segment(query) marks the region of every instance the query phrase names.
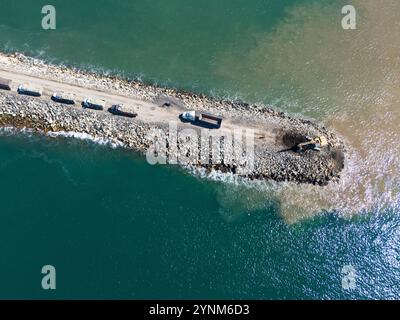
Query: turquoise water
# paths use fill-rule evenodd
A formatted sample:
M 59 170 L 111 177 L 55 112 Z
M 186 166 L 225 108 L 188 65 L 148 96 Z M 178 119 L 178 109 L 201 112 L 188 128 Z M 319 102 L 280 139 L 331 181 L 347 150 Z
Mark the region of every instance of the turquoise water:
M 264 102 L 289 112 L 324 121 L 340 133 L 353 146 L 347 176 L 339 186 L 320 189 L 283 185 L 245 185 L 199 178 L 175 167 L 149 166 L 142 156 L 87 141 L 4 132 L 0 136 L 0 298 L 282 298 L 400 298 L 399 148 L 388 143 L 398 137 L 399 101 L 396 78 L 400 68 L 396 53 L 400 50 L 400 31 L 395 27 L 389 39 L 385 30 L 397 18 L 400 8 L 394 1 L 385 0 L 388 6 L 377 12 L 372 1 L 352 1 L 362 12 L 356 41 L 340 28 L 342 1 L 186 1 L 78 1 L 52 1 L 57 10 L 57 31 L 45 31 L 40 28 L 42 1 L 7 2 L 0 0 L 0 46 L 5 50 L 16 50 L 54 62 L 118 74 L 204 93 Z M 41 289 L 41 266 L 51 264 L 57 268 L 57 290 L 49 292 Z M 356 271 L 356 289 L 343 290 L 341 268 L 351 264 Z M 371 146 L 380 142 L 380 148 L 370 152 L 363 146 L 367 141 Z M 376 27 L 376 20 L 385 22 L 381 28 Z
M 304 298 L 388 298 L 398 297 L 399 260 L 386 260 L 386 256 L 397 252 L 399 219 L 395 212 L 345 220 L 331 213 L 294 225 L 286 225 L 277 213 L 277 204 L 271 203 L 264 210 L 243 211 L 241 217 L 232 222 L 226 221 L 217 197 L 223 185 L 197 179 L 174 168 L 151 167 L 141 159 L 123 150 L 113 150 L 87 142 L 35 137 L 6 136 L 1 139 L 1 177 L 0 188 L 2 196 L 1 235 L 1 297 L 34 298 Z M 55 292 L 46 292 L 40 289 L 40 269 L 43 264 L 54 264 L 57 269 L 57 288 Z M 358 271 L 358 290 L 347 292 L 342 290 L 340 270 L 345 264 L 352 264 Z

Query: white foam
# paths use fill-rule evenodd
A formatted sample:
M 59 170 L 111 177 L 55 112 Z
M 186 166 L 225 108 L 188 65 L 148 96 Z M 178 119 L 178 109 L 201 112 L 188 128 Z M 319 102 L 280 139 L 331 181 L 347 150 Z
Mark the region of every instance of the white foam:
M 46 134 L 42 131 L 36 130 L 29 128 L 17 128 L 10 126 L 5 127 L 0 127 L 0 135 L 7 136 L 18 134 L 22 134 L 28 137 L 32 137 L 34 133 L 44 134 L 49 137 L 53 138 L 62 137 L 68 138 L 72 138 L 85 141 L 90 141 L 96 144 L 105 146 L 110 147 L 114 149 L 117 148 L 122 148 L 126 146 L 122 142 L 115 140 L 107 139 L 96 137 L 86 133 L 82 133 L 71 131 L 48 132 Z
M 91 141 L 97 144 L 101 145 L 108 146 L 115 149 L 116 148 L 125 147 L 125 146 L 122 142 L 115 140 L 106 139 L 94 136 L 86 133 L 82 133 L 73 131 L 59 131 L 57 132 L 49 132 L 46 134 L 50 137 L 55 138 L 59 137 L 72 138 L 87 141 Z

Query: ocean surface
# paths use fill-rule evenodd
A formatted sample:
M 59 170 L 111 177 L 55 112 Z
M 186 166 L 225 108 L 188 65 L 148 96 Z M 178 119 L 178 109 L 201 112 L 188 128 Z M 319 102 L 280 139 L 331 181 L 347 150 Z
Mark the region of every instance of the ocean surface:
M 122 298 L 133 299 L 158 298 L 353 299 L 400 299 L 400 128 L 400 2 L 396 0 L 355 0 L 351 1 L 305 0 L 163 0 L 143 1 L 121 0 L 51 1 L 57 11 L 57 30 L 41 29 L 41 8 L 48 2 L 30 0 L 10 1 L 0 0 L 0 51 L 17 51 L 52 62 L 141 80 L 221 97 L 264 103 L 289 113 L 322 122 L 340 134 L 350 147 L 342 181 L 323 188 L 285 183 L 247 182 L 220 175 L 204 177 L 173 166 L 149 166 L 144 157 L 101 141 L 92 141 L 83 137 L 44 136 L 8 129 L 0 130 L 0 298 Z M 57 290 L 44 291 L 41 286 L 42 265 L 55 265 L 57 272 Z M 346 4 L 353 4 L 357 11 L 357 30 L 343 30 L 341 9 Z M 349 267 L 353 272 L 350 289 L 347 280 Z

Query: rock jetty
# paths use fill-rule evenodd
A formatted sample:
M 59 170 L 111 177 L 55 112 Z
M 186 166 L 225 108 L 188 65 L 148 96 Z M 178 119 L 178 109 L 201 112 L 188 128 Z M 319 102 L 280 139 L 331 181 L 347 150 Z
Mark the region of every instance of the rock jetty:
M 273 133 L 273 141 L 256 132 L 251 170 L 242 170 L 243 163 L 233 161 L 212 162 L 206 163 L 199 161 L 199 157 L 187 157 L 188 148 L 178 139 L 176 147 L 166 153 L 168 158 L 181 157 L 192 160 L 183 164 L 202 167 L 209 171 L 214 170 L 229 172 L 252 179 L 269 179 L 277 181 L 289 181 L 325 185 L 330 181 L 339 179 L 345 161 L 345 146 L 338 136 L 326 128 L 310 120 L 295 118 L 266 106 L 250 104 L 239 101 L 230 101 L 158 86 L 149 85 L 136 80 L 123 79 L 118 77 L 49 64 L 20 54 L 0 54 L 0 69 L 27 74 L 40 78 L 53 80 L 68 84 L 111 93 L 153 103 L 160 108 L 165 108 L 165 103 L 182 111 L 188 110 L 205 111 L 229 118 L 231 123 L 251 123 L 252 127 L 261 128 L 268 128 L 268 132 Z M 105 139 L 146 155 L 154 145 L 154 132 L 163 133 L 167 147 L 176 143 L 170 135 L 170 126 L 164 122 L 147 122 L 141 119 L 131 119 L 114 116 L 106 112 L 98 112 L 56 103 L 48 99 L 22 96 L 13 92 L 0 90 L 0 126 L 13 126 L 19 128 L 29 128 L 42 132 L 56 132 L 60 131 L 85 133 L 97 138 Z M 329 144 L 319 152 L 310 150 L 302 153 L 297 153 L 290 149 L 300 142 L 304 142 L 306 136 L 312 137 L 325 136 Z M 204 144 L 200 137 L 195 144 L 198 148 L 198 153 L 203 152 Z M 232 143 L 223 137 L 218 142 L 223 146 Z M 227 149 L 221 148 L 220 155 L 222 160 Z M 183 124 L 177 123 L 178 129 L 188 128 Z

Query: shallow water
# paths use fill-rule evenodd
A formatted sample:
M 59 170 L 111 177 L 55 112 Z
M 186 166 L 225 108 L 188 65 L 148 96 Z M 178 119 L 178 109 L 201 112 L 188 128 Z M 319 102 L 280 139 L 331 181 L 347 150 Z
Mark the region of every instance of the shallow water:
M 147 297 L 298 298 L 399 297 L 399 236 L 400 175 L 399 118 L 400 25 L 397 20 L 400 4 L 395 0 L 373 1 L 351 1 L 358 11 L 358 29 L 345 31 L 340 27 L 342 1 L 178 1 L 120 1 L 117 7 L 111 1 L 68 1 L 53 1 L 58 13 L 57 31 L 40 30 L 40 1 L 21 1 L 7 4 L 0 13 L 0 44 L 4 49 L 23 51 L 50 61 L 116 73 L 145 80 L 210 94 L 269 104 L 288 112 L 321 121 L 338 132 L 349 145 L 349 155 L 342 181 L 325 188 L 272 183 L 222 182 L 194 177 L 177 168 L 149 167 L 143 158 L 83 141 L 4 134 L 0 141 L 2 212 L 0 216 L 3 252 L 1 296 L 45 297 L 37 283 L 42 265 L 50 261 L 59 267 L 60 285 L 55 297 Z M 340 270 L 346 264 L 354 265 L 358 275 L 356 291 L 342 290 Z

